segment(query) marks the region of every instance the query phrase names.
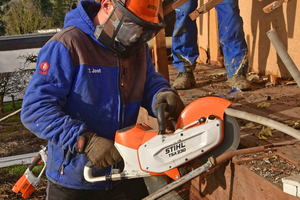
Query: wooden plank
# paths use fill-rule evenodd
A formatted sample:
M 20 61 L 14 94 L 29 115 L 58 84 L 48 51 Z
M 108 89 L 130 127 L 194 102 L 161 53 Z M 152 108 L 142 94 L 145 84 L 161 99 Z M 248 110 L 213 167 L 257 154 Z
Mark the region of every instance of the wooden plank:
M 158 126 L 157 119 L 150 116 L 148 114 L 147 110 L 141 107 L 140 108 L 139 115 L 137 121 L 137 123 L 144 123 L 151 127 L 152 128 L 158 130 Z
M 197 189 L 192 185 L 191 184 L 190 191 L 189 199 L 194 200 L 209 200 L 205 197 L 202 197 Z
M 269 13 L 281 6 L 283 3 L 291 1 L 289 0 L 276 0 L 278 1 L 274 1 L 263 8 L 263 10 L 265 13 Z
M 295 197 L 285 193 L 280 188 L 241 165 L 237 165 L 231 162 L 225 162 L 217 168 L 211 172 L 202 175 L 192 180 L 192 184 L 199 192 L 200 196 L 204 196 L 210 200 L 225 199 L 241 199 L 245 200 L 262 199 L 275 199 L 294 200 L 299 199 Z
M 209 34 L 209 14 L 205 14 L 207 15 L 202 15 L 196 19 L 196 22 L 198 30 L 198 39 L 199 53 L 199 57 L 197 58 L 197 62 L 199 63 L 208 64 L 208 59 L 209 41 L 208 42 Z M 209 0 L 204 0 L 203 3 L 205 3 Z
M 297 15 L 300 9 L 300 4 L 296 1 L 292 1 L 283 4 L 275 10 L 267 14 L 262 11 L 263 7 L 275 0 L 259 2 L 256 0 L 250 1 L 239 1 L 240 14 L 243 19 L 245 37 L 247 42 L 249 53 L 249 71 L 263 75 L 273 75 L 284 79 L 292 77 L 280 59 L 274 47 L 270 42 L 265 34 L 271 29 L 275 29 L 280 39 L 283 43 L 292 59 L 300 71 L 300 57 L 298 56 L 299 48 L 299 40 L 300 26 L 296 25 L 300 23 L 300 19 Z
M 214 9 L 209 12 L 209 51 L 210 58 L 209 59 L 209 63 L 214 65 L 221 66 L 222 66 L 222 63 L 219 62 L 219 47 L 220 49 L 219 41 L 218 30 L 218 26 L 217 13 L 215 9 Z
M 209 63 L 208 62 L 208 57 L 207 50 L 202 47 L 199 47 L 199 55 L 197 59 L 197 62 L 205 64 Z
M 165 31 L 163 28 L 153 39 L 153 46 L 154 62 L 156 70 L 156 71 L 160 72 L 169 82 L 169 72 L 168 68 L 167 51 L 166 46 Z M 162 17 L 163 16 L 163 12 L 162 3 L 161 4 L 159 13 Z
M 202 14 L 207 12 L 209 11 L 220 3 L 224 1 L 225 0 L 211 0 L 205 4 L 198 9 L 197 9 L 189 15 L 192 20 L 194 20 Z

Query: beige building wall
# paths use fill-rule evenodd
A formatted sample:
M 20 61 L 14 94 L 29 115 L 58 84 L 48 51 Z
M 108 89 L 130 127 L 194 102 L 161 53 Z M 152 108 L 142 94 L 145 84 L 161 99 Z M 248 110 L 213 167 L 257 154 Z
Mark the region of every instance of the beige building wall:
M 292 77 L 278 56 L 275 49 L 266 34 L 270 29 L 275 29 L 282 43 L 283 43 L 296 66 L 300 69 L 300 1 L 298 4 L 297 0 L 291 0 L 287 3 L 283 3 L 283 5 L 269 13 L 265 13 L 263 9 L 265 6 L 273 2 L 273 0 L 239 0 L 240 13 L 244 22 L 244 26 L 245 38 L 248 46 L 249 54 L 249 71 L 261 74 L 272 75 L 279 77 L 286 78 Z M 219 51 L 219 46 L 217 32 L 217 21 L 215 8 L 208 13 L 206 13 L 197 19 L 198 29 L 198 43 L 200 51 L 199 62 L 205 63 L 205 56 L 210 55 L 210 59 L 206 62 L 213 64 L 217 64 L 220 62 Z M 206 0 L 199 0 L 199 7 L 208 1 Z

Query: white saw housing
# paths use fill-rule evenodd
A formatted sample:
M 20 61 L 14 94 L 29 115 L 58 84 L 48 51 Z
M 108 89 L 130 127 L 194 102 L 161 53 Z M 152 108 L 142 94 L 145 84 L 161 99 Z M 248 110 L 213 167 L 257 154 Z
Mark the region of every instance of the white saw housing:
M 150 140 L 141 145 L 138 150 L 138 154 L 140 163 L 142 170 L 157 173 L 161 173 L 169 170 L 179 166 L 197 157 L 198 157 L 217 146 L 223 139 L 223 129 L 221 120 L 216 119 L 204 124 L 199 126 L 195 126 L 187 129 L 178 129 L 175 133 L 171 134 L 156 135 Z

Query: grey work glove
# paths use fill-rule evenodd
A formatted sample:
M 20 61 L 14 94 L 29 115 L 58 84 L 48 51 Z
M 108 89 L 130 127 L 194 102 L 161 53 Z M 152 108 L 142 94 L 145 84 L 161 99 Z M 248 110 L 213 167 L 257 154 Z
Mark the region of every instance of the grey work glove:
M 165 114 L 166 119 L 175 120 L 176 122 L 178 118 L 185 107 L 179 95 L 173 90 L 162 90 L 157 94 L 157 98 L 154 105 L 155 110 L 157 110 L 158 106 L 162 103 L 167 103 Z
M 119 153 L 117 149 L 115 148 L 114 143 L 113 141 L 102 137 L 97 136 L 95 133 L 90 132 L 86 132 L 81 136 L 79 136 L 75 149 L 76 152 L 81 153 L 85 153 L 86 156 L 92 163 L 94 165 L 98 168 L 102 168 L 107 167 L 116 163 L 122 160 L 122 158 Z

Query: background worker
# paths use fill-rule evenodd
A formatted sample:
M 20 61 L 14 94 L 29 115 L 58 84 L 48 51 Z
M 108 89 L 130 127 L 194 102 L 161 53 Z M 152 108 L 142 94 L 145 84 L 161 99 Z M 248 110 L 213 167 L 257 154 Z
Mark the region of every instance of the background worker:
M 248 62 L 247 47 L 244 36 L 243 25 L 243 21 L 240 15 L 240 11 L 238 5 L 238 0 L 225 0 L 215 7 L 218 16 L 219 34 L 219 40 L 222 47 L 224 58 L 224 62 L 228 79 L 226 83 L 229 88 L 238 88 L 242 90 L 250 90 L 250 84 L 246 79 L 246 74 L 248 70 Z M 171 49 L 174 60 L 173 65 L 177 68 L 179 73 L 173 83 L 173 87 L 177 89 L 188 89 L 193 87 L 196 83 L 193 71 L 196 65 L 196 60 L 199 55 L 197 40 L 197 31 L 196 20 L 192 21 L 188 15 L 197 8 L 197 0 L 189 0 L 189 1 L 175 9 L 176 15 L 176 20 L 173 33 L 172 45 Z
M 183 103 L 178 95 L 170 89 L 168 81 L 160 74 L 156 72 L 149 54 L 149 48 L 146 43 L 155 36 L 158 31 L 165 27 L 165 23 L 158 14 L 160 0 L 155 1 L 143 0 L 120 1 L 102 0 L 101 3 L 92 1 L 80 1 L 76 9 L 69 11 L 66 15 L 63 30 L 56 34 L 43 46 L 38 55 L 37 68 L 28 86 L 22 105 L 21 119 L 25 127 L 40 137 L 48 140 L 47 181 L 47 200 L 104 199 L 141 199 L 149 194 L 142 178 L 121 181 L 107 181 L 91 183 L 86 181 L 83 176 L 83 168 L 90 160 L 94 166 L 92 172 L 94 176 L 102 176 L 111 175 L 112 165 L 122 165 L 121 156 L 113 144 L 116 130 L 136 124 L 140 106 L 144 107 L 152 117 L 156 117 L 156 107 L 163 102 L 167 103 L 166 118 L 177 119 L 184 107 Z

